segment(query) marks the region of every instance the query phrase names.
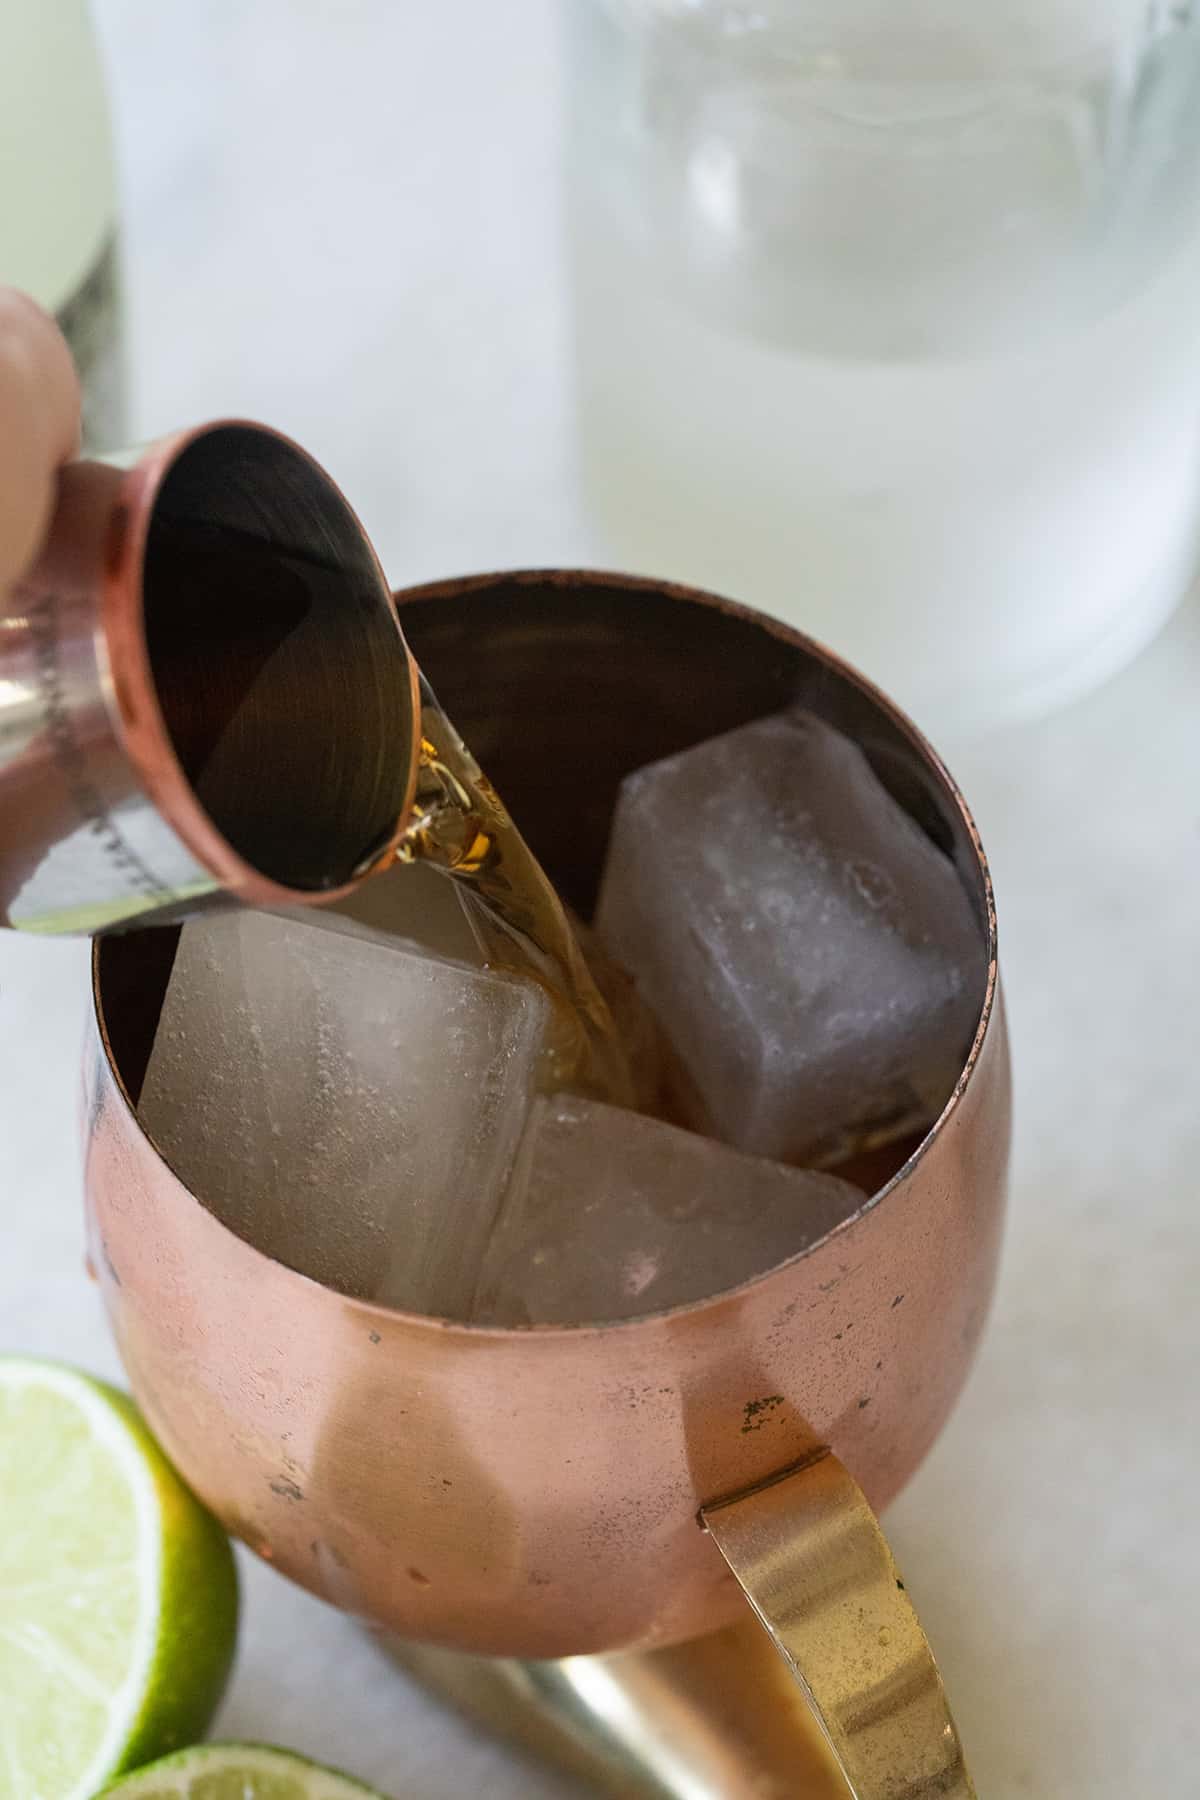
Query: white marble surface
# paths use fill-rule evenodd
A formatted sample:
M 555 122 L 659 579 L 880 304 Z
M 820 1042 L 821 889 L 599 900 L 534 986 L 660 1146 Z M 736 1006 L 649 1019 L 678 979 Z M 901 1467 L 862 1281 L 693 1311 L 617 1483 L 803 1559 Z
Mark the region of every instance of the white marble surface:
M 984 1800 L 1119 1800 L 1200 1792 L 1200 1642 L 1193 1619 L 1200 1581 L 1195 1373 L 1200 1359 L 1200 1099 L 1196 936 L 1200 915 L 1200 616 L 1191 604 L 1141 662 L 1100 694 L 1051 721 L 963 751 L 953 760 L 981 823 L 996 871 L 1016 1062 L 1017 1134 L 1011 1225 L 996 1312 L 976 1372 L 945 1438 L 890 1517 L 895 1546 L 936 1643 Z M 193 8 L 99 0 L 124 152 L 139 435 L 232 410 L 289 428 L 330 464 L 363 512 L 396 581 L 468 568 L 581 559 L 591 554 L 574 497 L 554 214 L 555 58 L 551 4 L 390 6 L 383 0 L 211 0 Z M 118 1373 L 96 1298 L 82 1271 L 74 1113 L 86 946 L 4 940 L 0 954 L 0 1346 L 38 1350 Z M 382 1662 L 358 1629 L 247 1560 L 241 1656 L 219 1731 L 292 1743 L 413 1800 L 554 1796 L 576 1791 L 518 1765 L 428 1702 Z

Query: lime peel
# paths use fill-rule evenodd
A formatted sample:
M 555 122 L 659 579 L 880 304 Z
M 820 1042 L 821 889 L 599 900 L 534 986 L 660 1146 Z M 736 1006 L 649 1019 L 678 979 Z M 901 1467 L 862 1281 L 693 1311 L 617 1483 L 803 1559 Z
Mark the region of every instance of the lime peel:
M 223 1743 L 200 1746 L 171 1755 L 107 1788 L 96 1800 L 386 1800 L 385 1796 L 351 1778 L 291 1752 L 260 1744 Z

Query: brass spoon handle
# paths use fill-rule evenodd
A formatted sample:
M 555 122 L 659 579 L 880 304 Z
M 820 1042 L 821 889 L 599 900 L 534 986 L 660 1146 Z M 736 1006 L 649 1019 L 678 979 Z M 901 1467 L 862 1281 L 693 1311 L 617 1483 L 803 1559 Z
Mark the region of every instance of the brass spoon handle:
M 775 1482 L 703 1511 L 703 1521 L 820 1722 L 855 1800 L 976 1800 L 934 1656 L 876 1519 L 861 1490 L 836 1457 L 827 1452 Z

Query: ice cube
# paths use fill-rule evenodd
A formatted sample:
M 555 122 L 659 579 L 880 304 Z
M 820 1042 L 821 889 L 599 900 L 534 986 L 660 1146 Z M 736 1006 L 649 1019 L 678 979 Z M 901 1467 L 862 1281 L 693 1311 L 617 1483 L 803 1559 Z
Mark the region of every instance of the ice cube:
M 597 1323 L 625 1318 L 699 1300 L 755 1276 L 798 1252 L 864 1205 L 866 1194 L 839 1178 L 747 1156 L 683 1129 L 597 1102 L 564 1094 L 537 1099 L 509 1192 L 484 1261 L 473 1312 L 475 1322 L 502 1325 Z
M 828 1162 L 850 1147 L 927 1123 L 952 1092 L 978 1020 L 986 978 L 984 938 L 952 863 L 888 794 L 855 744 L 812 714 L 797 709 L 757 721 L 631 774 L 620 792 L 598 914 L 600 935 L 635 977 L 683 1062 L 687 1078 L 683 1117 L 745 1151 L 799 1163 Z
M 482 966 L 484 958 L 460 900 L 458 883 L 427 864 L 400 864 L 359 884 L 350 895 L 321 910 L 323 919 L 344 919 L 385 937 L 399 937 L 409 944 L 474 967 Z
M 549 1007 L 533 983 L 421 954 L 399 941 L 364 941 L 317 923 L 248 912 L 184 926 L 140 1100 L 139 1115 L 177 1173 L 227 1225 L 268 1254 L 343 1291 L 426 1312 L 461 1316 L 472 1294 L 481 1258 L 525 1121 Z

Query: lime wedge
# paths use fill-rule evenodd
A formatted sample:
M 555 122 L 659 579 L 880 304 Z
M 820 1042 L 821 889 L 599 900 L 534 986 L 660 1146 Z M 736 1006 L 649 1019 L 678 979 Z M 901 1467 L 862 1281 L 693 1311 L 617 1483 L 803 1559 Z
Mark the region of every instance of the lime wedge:
M 288 1752 L 264 1746 L 231 1744 L 214 1744 L 183 1751 L 127 1777 L 105 1791 L 101 1800 L 385 1800 L 380 1794 L 343 1775 Z
M 0 1800 L 88 1800 L 113 1775 L 193 1740 L 206 1729 L 225 1683 L 235 1645 L 237 1578 L 228 1542 L 218 1525 L 183 1485 L 126 1396 L 71 1369 L 31 1359 L 0 1357 Z

